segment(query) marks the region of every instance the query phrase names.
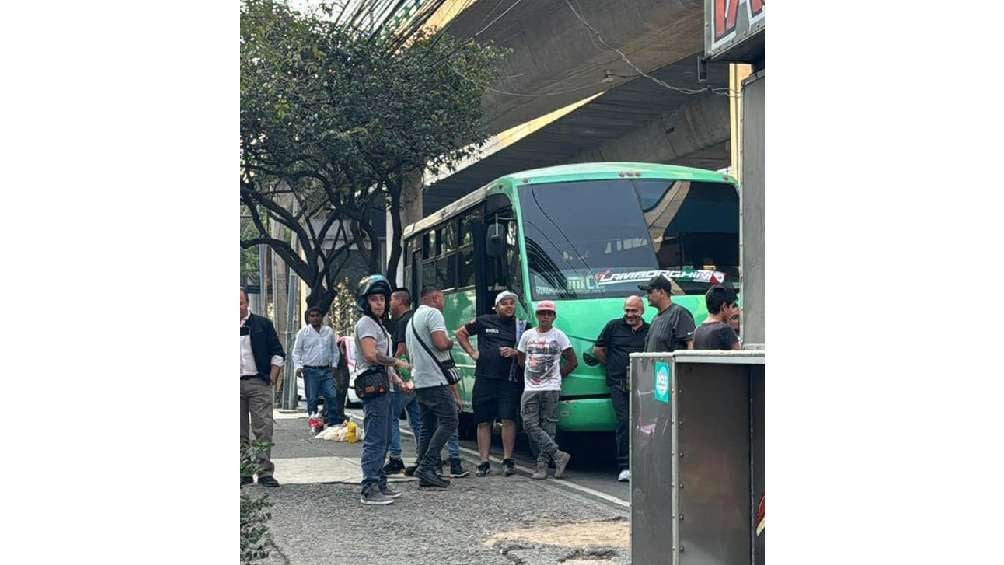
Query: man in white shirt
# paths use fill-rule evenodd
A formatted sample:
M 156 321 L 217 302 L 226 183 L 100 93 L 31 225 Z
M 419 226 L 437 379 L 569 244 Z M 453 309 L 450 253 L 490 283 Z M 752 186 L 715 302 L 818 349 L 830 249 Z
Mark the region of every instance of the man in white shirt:
M 271 444 L 273 435 L 273 414 L 274 398 L 272 383 L 279 377 L 284 361 L 284 351 L 271 321 L 266 318 L 250 314 L 247 292 L 240 288 L 240 305 L 241 323 L 240 327 L 241 351 L 240 395 L 241 411 L 241 447 L 242 455 L 250 444 L 250 433 L 253 428 L 255 440 Z M 279 484 L 273 476 L 274 466 L 270 459 L 270 449 L 266 449 L 259 457 L 258 484 L 277 488 Z M 241 474 L 241 487 L 253 483 L 253 477 Z
M 317 413 L 319 396 L 323 396 L 327 411 L 327 423 L 330 427 L 341 423 L 338 419 L 337 398 L 334 377 L 334 371 L 338 364 L 340 357 L 336 334 L 331 327 L 322 325 L 323 313 L 319 307 L 312 307 L 307 310 L 307 324 L 297 333 L 292 354 L 294 364 L 295 374 L 303 377 L 308 415 Z
M 538 327 L 529 329 L 522 334 L 517 347 L 518 363 L 524 367 L 525 387 L 521 400 L 521 413 L 524 427 L 530 440 L 536 445 L 538 453 L 536 472 L 531 475 L 531 479 L 546 479 L 550 460 L 555 463 L 554 478 L 561 478 L 571 457 L 569 453 L 560 450 L 555 440 L 562 380 L 577 368 L 577 358 L 566 334 L 552 325 L 557 317 L 555 302 L 546 300 L 538 303 L 536 310 Z

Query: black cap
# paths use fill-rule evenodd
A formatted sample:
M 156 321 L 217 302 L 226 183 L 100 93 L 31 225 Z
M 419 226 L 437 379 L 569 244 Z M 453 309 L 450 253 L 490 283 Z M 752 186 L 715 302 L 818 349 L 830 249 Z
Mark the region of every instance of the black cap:
M 657 275 L 645 283 L 641 284 L 638 288 L 641 290 L 647 291 L 651 289 L 662 289 L 671 294 L 673 287 L 669 279 L 662 275 Z

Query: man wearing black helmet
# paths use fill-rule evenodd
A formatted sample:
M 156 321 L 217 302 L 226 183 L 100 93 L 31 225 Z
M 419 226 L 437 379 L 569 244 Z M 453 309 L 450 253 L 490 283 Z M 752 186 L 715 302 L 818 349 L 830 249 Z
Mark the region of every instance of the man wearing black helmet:
M 391 291 L 390 283 L 381 275 L 370 275 L 360 282 L 357 297 L 357 307 L 364 313 L 355 326 L 356 363 L 360 376 L 367 372 L 385 371 L 388 391 L 397 387 L 410 390 L 410 382 L 406 386 L 394 370 L 411 368 L 406 361 L 396 359 L 392 356 L 390 335 L 384 327 L 384 322 Z M 384 505 L 392 503 L 400 494 L 389 488 L 384 467 L 392 426 L 397 423 L 396 416 L 391 414 L 392 402 L 387 391 L 369 395 L 362 399 L 364 415 L 364 436 L 361 463 L 363 474 L 361 503 L 368 505 Z

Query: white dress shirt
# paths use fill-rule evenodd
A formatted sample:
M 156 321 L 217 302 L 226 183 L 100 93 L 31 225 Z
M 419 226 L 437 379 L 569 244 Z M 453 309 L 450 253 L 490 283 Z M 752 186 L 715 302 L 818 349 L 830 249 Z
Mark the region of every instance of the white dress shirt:
M 299 369 L 306 365 L 315 366 L 325 366 L 336 367 L 341 356 L 336 342 L 337 336 L 331 327 L 321 325 L 320 330 L 315 330 L 313 326 L 307 324 L 297 334 L 292 354 L 294 368 Z
M 241 343 L 241 351 L 240 355 L 241 361 L 241 376 L 254 375 L 258 375 L 257 366 L 254 357 L 251 345 L 250 335 L 240 335 Z M 282 367 L 284 360 L 282 356 L 274 355 L 271 359 L 271 365 Z M 241 319 L 241 327 L 245 326 L 246 322 L 250 315 L 250 310 L 247 316 Z

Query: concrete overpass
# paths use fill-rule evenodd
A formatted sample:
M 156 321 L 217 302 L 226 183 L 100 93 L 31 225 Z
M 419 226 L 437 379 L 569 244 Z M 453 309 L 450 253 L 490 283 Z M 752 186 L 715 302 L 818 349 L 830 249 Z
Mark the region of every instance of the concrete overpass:
M 460 0 L 444 7 L 442 17 L 429 23 L 442 25 L 445 32 L 459 37 L 490 41 L 512 50 L 502 71 L 502 80 L 494 84 L 484 100 L 489 133 L 494 134 L 628 81 L 639 73 L 615 50 L 620 50 L 634 66 L 645 72 L 653 71 L 702 51 L 704 32 L 703 0 L 479 0 L 458 12 L 469 0 Z
M 699 0 L 479 0 L 468 6 L 469 0 L 462 0 L 443 7 L 444 17 L 431 21 L 455 36 L 488 40 L 512 50 L 502 71 L 502 79 L 492 85 L 483 100 L 489 132 L 500 135 L 490 143 L 491 153 L 447 176 L 427 179 L 420 209 L 415 198 L 405 221 L 409 222 L 434 211 L 498 177 L 511 172 L 563 163 L 593 161 L 650 161 L 717 169 L 729 166 L 730 131 L 727 66 L 708 66 L 708 83 L 698 83 L 698 56 L 703 50 L 703 2 Z M 674 87 L 704 91 L 697 94 L 679 92 L 656 82 Z M 554 119 L 540 118 L 552 112 L 563 114 Z M 717 92 L 706 91 L 706 87 L 724 89 Z M 578 102 L 579 106 L 561 111 Z
M 595 161 L 646 161 L 677 164 L 712 169 L 729 167 L 730 120 L 728 100 L 723 91 L 686 94 L 669 90 L 646 77 L 637 77 L 596 97 L 574 110 L 511 144 L 448 176 L 434 181 L 425 188 L 423 210 L 426 215 L 500 176 L 516 171 L 564 163 Z M 710 66 L 707 86 L 698 84 L 696 54 L 648 74 L 670 85 L 696 89 L 704 87 L 727 88 L 729 70 L 724 66 Z

